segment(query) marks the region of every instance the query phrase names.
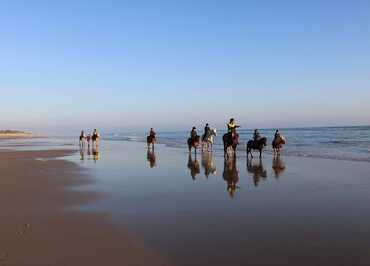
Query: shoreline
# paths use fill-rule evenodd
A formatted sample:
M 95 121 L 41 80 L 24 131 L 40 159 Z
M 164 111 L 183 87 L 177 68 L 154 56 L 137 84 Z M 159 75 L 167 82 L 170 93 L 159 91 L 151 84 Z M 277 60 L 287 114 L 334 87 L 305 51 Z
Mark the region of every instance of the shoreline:
M 70 207 L 98 201 L 101 196 L 97 193 L 92 192 L 74 191 L 69 188 L 93 182 L 86 171 L 76 164 L 60 158 L 74 154 L 75 150 L 21 151 L 5 150 L 0 152 L 0 167 L 2 174 L 0 181 L 0 207 L 2 211 L 2 218 L 0 222 L 0 265 L 12 265 L 16 266 L 29 265 L 123 265 L 163 265 L 160 257 L 154 252 L 148 250 L 135 241 L 135 245 L 125 232 L 116 229 L 109 221 L 109 215 L 102 213 L 85 213 L 67 210 Z

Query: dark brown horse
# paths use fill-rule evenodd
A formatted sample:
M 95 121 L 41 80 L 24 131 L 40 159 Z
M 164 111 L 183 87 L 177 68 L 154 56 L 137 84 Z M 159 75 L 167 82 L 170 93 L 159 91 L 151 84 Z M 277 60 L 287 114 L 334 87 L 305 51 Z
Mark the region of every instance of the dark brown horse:
M 236 149 L 239 143 L 239 135 L 234 131 L 230 132 L 229 132 L 223 135 L 224 152 L 224 156 L 228 155 L 228 151 L 227 153 L 228 148 L 232 148 L 232 150 L 235 157 L 236 153 Z
M 201 137 L 197 136 L 194 138 L 189 138 L 187 142 L 189 150 L 190 153 L 191 151 L 191 149 L 194 148 L 196 154 L 196 152 L 198 147 L 201 143 L 200 138 Z
M 248 141 L 247 146 L 247 156 L 251 155 L 252 159 L 253 157 L 252 150 L 258 150 L 260 153 L 260 158 L 262 157 L 262 153 L 263 149 L 267 144 L 267 138 L 264 137 L 257 140 L 256 141 L 252 140 Z
M 147 142 L 148 148 L 149 148 L 151 144 L 153 149 L 154 149 L 154 145 L 156 141 L 156 137 L 152 135 L 148 135 L 150 136 L 147 136 Z

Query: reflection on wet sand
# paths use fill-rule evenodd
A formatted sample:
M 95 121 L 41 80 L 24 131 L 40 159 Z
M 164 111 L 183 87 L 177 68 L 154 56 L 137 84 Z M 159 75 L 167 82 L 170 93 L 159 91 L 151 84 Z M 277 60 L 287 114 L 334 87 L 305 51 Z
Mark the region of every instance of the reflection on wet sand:
M 80 160 L 83 161 L 86 159 L 85 156 L 86 152 L 87 154 L 87 159 L 89 160 L 93 159 L 95 162 L 99 160 L 100 158 L 99 147 L 97 146 L 90 148 L 90 146 L 86 147 L 88 148 L 86 150 L 84 146 L 80 147 Z
M 99 150 L 98 146 L 92 148 L 93 159 L 95 162 L 99 160 L 100 159 L 99 154 Z
M 247 171 L 252 174 L 253 174 L 253 178 L 254 184 L 257 187 L 262 178 L 263 181 L 264 180 L 267 178 L 267 172 L 263 165 L 262 159 L 254 159 L 248 158 L 247 161 Z
M 240 188 L 236 185 L 239 181 L 239 175 L 236 164 L 236 158 L 233 156 L 230 157 L 226 158 L 225 157 L 224 164 L 223 178 L 227 183 L 227 191 L 229 192 L 230 198 L 233 198 L 237 189 Z
M 83 147 L 84 146 L 80 146 L 80 160 L 83 161 L 85 160 L 85 151 Z
M 187 166 L 190 171 L 190 174 L 194 181 L 196 178 L 196 177 L 200 172 L 200 164 L 198 160 L 197 159 L 196 154 L 193 161 L 192 156 L 193 155 L 189 154 L 188 159 L 188 161 Z
M 154 149 L 152 149 L 148 148 L 147 153 L 147 160 L 149 163 L 150 168 L 154 168 L 156 165 L 156 157 Z
M 284 172 L 286 168 L 284 161 L 281 159 L 280 155 L 278 155 L 273 157 L 272 166 L 273 171 L 274 169 L 275 177 L 278 178 L 284 173 Z
M 202 166 L 204 169 L 204 173 L 207 178 L 210 174 L 215 175 L 217 174 L 217 172 L 215 164 L 213 158 L 213 154 L 214 153 L 205 151 L 205 152 L 202 153 L 202 158 L 201 162 Z

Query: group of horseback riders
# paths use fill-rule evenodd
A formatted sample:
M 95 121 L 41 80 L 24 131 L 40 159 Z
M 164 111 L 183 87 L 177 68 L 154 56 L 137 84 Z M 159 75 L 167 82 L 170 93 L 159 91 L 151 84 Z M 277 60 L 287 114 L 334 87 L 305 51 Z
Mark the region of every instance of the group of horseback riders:
M 80 147 L 84 147 L 85 143 L 86 141 L 88 145 L 89 148 L 90 146 L 91 141 L 93 145 L 98 145 L 98 143 L 100 136 L 97 130 L 98 129 L 94 129 L 92 134 L 85 134 L 84 130 L 81 131 L 81 133 L 79 137 L 79 141 Z
M 202 145 L 202 150 L 206 145 L 207 149 L 212 146 L 213 142 L 213 138 L 217 135 L 215 129 L 210 128 L 209 124 L 207 123 L 204 128 L 204 132 L 201 138 L 198 134 L 196 127 L 192 127 L 188 141 L 188 147 L 190 152 L 193 147 L 196 150 L 199 145 Z M 225 156 L 229 148 L 231 148 L 235 155 L 236 148 L 239 143 L 239 136 L 236 129 L 241 127 L 235 123 L 235 119 L 231 118 L 227 124 L 227 133 L 223 137 L 224 148 Z M 267 145 L 267 139 L 264 137 L 262 137 L 258 129 L 255 129 L 253 136 L 253 140 L 250 140 L 247 144 L 247 154 L 253 156 L 251 150 L 259 150 L 261 156 L 263 147 Z M 276 130 L 272 144 L 274 152 L 278 152 L 283 144 L 285 144 L 285 140 L 280 134 L 279 130 Z M 153 148 L 156 138 L 156 134 L 152 127 L 147 138 L 148 147 L 152 144 Z

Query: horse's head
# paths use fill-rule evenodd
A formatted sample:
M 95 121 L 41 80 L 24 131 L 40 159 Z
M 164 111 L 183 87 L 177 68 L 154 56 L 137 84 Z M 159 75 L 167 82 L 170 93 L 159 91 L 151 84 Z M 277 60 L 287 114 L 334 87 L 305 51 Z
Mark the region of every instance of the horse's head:
M 213 128 L 211 130 L 210 129 L 211 135 L 216 136 L 217 136 L 217 130 Z
M 260 140 L 262 145 L 265 146 L 267 146 L 267 138 L 266 137 L 262 137 L 264 138 L 260 138 L 262 139 Z

